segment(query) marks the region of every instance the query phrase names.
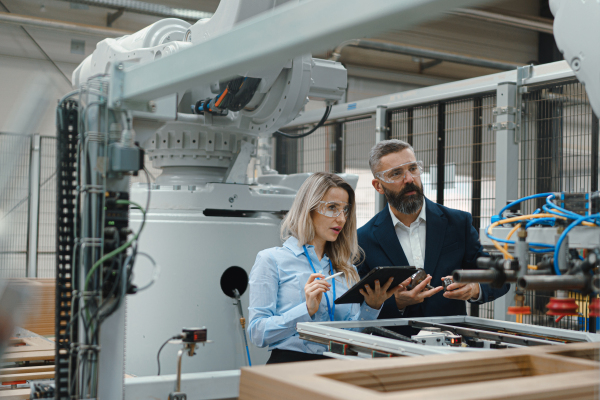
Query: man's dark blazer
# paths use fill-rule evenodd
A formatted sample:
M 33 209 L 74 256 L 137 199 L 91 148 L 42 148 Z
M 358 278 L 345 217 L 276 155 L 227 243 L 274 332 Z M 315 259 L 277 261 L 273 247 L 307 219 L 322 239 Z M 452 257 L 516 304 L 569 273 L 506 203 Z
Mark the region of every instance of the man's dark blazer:
M 442 284 L 441 278 L 452 274 L 455 269 L 476 269 L 476 258 L 485 255 L 479 240 L 477 232 L 472 225 L 472 217 L 470 213 L 452 209 L 436 204 L 425 198 L 426 206 L 426 239 L 424 269 L 432 278 L 431 285 L 436 287 Z M 358 241 L 366 256 L 357 267 L 361 278 L 374 268 L 382 266 L 407 266 L 408 262 L 397 236 L 388 207 L 387 206 L 366 224 L 358 230 Z M 398 310 L 393 296 L 384 303 L 379 319 L 410 317 L 425 317 L 459 315 L 466 315 L 466 302 L 444 298 L 443 291 L 425 299 L 423 303 L 406 307 L 403 314 Z M 485 283 L 481 285 L 483 303 L 493 300 L 505 294 L 511 288 L 507 283 L 502 289 L 494 289 Z

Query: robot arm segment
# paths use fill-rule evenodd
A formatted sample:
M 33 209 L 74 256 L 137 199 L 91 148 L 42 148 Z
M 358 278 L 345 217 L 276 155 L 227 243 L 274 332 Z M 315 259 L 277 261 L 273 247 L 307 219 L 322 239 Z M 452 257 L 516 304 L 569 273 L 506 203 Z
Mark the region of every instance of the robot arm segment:
M 598 66 L 600 65 L 600 53 L 597 41 L 600 37 L 600 2 L 595 1 L 550 0 L 550 8 L 555 18 L 554 23 L 554 36 L 558 47 L 565 59 L 570 65 L 579 81 L 586 86 L 590 104 L 596 115 L 600 115 L 600 74 Z

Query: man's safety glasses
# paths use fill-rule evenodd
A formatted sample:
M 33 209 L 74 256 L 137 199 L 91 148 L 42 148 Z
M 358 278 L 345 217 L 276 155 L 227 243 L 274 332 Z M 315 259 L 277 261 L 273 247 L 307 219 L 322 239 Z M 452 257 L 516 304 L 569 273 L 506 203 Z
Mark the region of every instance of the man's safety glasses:
M 343 212 L 345 217 L 348 218 L 351 208 L 350 204 L 343 202 L 332 201 L 326 202 L 321 200 L 317 206 L 316 211 L 321 214 L 328 217 L 337 217 Z
M 423 165 L 422 161 L 413 161 L 411 162 L 404 163 L 397 166 L 384 171 L 382 171 L 375 173 L 375 177 L 386 183 L 396 183 L 404 181 L 408 172 L 413 178 L 419 177 L 423 172 Z

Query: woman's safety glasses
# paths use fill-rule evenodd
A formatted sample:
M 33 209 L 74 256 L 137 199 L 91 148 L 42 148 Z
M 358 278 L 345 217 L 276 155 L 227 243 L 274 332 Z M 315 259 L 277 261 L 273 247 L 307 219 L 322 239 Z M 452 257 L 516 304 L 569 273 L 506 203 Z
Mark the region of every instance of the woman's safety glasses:
M 344 202 L 332 201 L 326 202 L 321 200 L 317 206 L 316 211 L 321 214 L 328 217 L 337 217 L 343 212 L 345 217 L 348 218 L 351 208 L 349 204 Z
M 422 161 L 412 161 L 397 166 L 384 171 L 382 171 L 375 173 L 375 177 L 387 183 L 396 183 L 404 181 L 407 173 L 411 175 L 414 179 L 418 177 L 423 173 L 423 165 Z

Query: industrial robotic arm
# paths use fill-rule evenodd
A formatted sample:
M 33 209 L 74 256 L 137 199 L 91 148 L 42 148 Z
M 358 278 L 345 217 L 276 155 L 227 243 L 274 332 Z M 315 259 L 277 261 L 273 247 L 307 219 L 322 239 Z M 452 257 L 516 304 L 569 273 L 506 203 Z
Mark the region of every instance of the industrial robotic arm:
M 159 129 L 139 129 L 137 139 L 147 151 L 154 167 L 163 169 L 163 175 L 158 179 L 157 184 L 199 184 L 208 182 L 246 183 L 246 168 L 256 150 L 258 137 L 268 137 L 294 119 L 302 110 L 309 98 L 318 98 L 330 103 L 341 99 L 347 84 L 346 70 L 340 63 L 313 58 L 309 55 L 303 55 L 259 71 L 246 71 L 237 76 L 223 79 L 204 86 L 190 87 L 187 91 L 156 100 L 152 105 L 152 112 L 132 112 L 134 117 L 166 121 Z M 177 19 L 164 19 L 129 36 L 101 41 L 94 52 L 73 73 L 74 86 L 78 87 L 91 77 L 109 73 L 113 65 L 126 66 L 151 62 L 200 43 L 235 28 L 239 24 L 256 15 L 266 12 L 290 0 L 275 2 L 268 0 L 246 2 L 242 0 L 223 0 L 212 18 L 200 20 L 194 26 Z

